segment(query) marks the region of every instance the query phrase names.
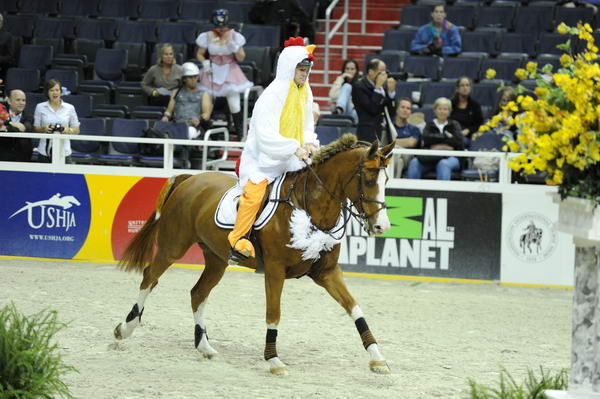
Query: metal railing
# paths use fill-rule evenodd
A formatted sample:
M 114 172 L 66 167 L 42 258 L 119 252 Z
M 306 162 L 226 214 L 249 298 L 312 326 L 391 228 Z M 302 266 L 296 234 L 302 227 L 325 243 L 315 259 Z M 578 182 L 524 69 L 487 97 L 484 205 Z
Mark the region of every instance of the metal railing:
M 251 92 L 256 92 L 258 98 L 265 89 L 261 86 L 254 86 L 249 88 L 244 91 L 243 98 L 243 134 L 241 138 L 240 137 L 241 141 L 245 141 L 247 134 L 249 126 L 249 98 Z
M 342 24 L 344 25 L 342 41 L 342 58 L 347 59 L 348 34 L 349 2 L 348 0 L 344 0 L 344 11 L 342 15 L 338 20 L 334 27 L 330 29 L 331 15 L 334 9 L 339 2 L 339 0 L 335 0 L 326 8 L 325 19 L 325 28 L 324 57 L 325 57 L 324 64 L 324 84 L 329 85 L 329 72 L 330 42 L 339 29 Z

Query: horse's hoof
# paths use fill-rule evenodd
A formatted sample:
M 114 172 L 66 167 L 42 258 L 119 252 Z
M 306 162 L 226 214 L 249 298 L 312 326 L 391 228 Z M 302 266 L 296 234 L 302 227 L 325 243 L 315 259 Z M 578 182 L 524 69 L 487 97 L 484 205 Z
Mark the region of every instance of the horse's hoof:
M 211 360 L 216 358 L 218 354 L 217 352 L 213 353 L 202 353 L 203 358 L 210 360 Z
M 384 360 L 378 360 L 374 361 L 370 361 L 369 364 L 370 370 L 376 373 L 381 374 L 390 374 L 390 369 L 386 361 Z
M 279 375 L 284 376 L 289 374 L 288 370 L 286 366 L 280 366 L 276 367 L 272 367 L 270 370 L 271 374 L 275 375 Z
M 114 335 L 117 340 L 121 340 L 124 339 L 124 338 L 121 333 L 121 323 L 120 323 L 115 327 L 114 331 Z

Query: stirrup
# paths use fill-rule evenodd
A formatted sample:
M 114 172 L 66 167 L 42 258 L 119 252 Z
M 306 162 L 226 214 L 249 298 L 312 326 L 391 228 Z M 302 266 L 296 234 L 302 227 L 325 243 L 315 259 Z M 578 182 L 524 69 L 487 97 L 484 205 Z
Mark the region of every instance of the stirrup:
M 229 260 L 229 264 L 238 264 L 238 263 L 249 259 L 250 258 L 249 254 L 247 255 L 235 249 L 235 245 L 237 245 L 237 240 L 233 247 L 230 248 Z M 245 236 L 238 238 L 238 241 L 242 239 L 246 239 L 248 240 L 250 239 Z

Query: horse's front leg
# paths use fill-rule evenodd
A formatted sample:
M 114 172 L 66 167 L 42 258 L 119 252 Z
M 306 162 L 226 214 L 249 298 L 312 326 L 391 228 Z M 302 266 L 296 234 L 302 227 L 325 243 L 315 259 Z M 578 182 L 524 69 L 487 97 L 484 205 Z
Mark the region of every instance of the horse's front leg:
M 362 311 L 350 293 L 344 281 L 340 267 L 338 265 L 328 270 L 323 270 L 317 275 L 310 277 L 319 285 L 325 288 L 330 295 L 341 305 L 352 318 L 360 336 L 364 347 L 368 352 L 371 358 L 369 364 L 370 369 L 374 372 L 382 374 L 386 374 L 390 373 L 389 367 L 379 349 L 376 341 L 367 324 Z
M 266 322 L 267 326 L 266 343 L 264 353 L 264 359 L 269 362 L 270 372 L 276 375 L 288 375 L 287 366 L 279 359 L 276 348 L 277 329 L 280 319 L 280 301 L 285 279 L 285 272 L 283 266 L 269 268 L 265 270 L 266 311 Z

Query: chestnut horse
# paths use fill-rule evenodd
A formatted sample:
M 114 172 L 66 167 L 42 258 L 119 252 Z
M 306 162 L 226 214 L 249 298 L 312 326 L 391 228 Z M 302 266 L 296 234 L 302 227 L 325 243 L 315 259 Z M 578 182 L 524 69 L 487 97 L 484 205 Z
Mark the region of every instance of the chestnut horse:
M 389 369 L 357 303 L 346 287 L 338 261 L 340 245 L 336 243 L 330 251 L 321 250 L 319 260 L 303 260 L 301 250 L 290 248 L 290 219 L 294 208 L 304 209 L 311 218 L 312 224 L 324 232 L 333 229 L 349 199 L 356 209 L 355 215 L 360 218 L 364 228 L 371 234 L 381 234 L 391 227 L 385 210 L 384 191 L 387 179 L 386 168 L 394 144 L 379 149 L 377 141 L 371 144 L 359 143 L 354 135 L 347 134 L 314 154 L 312 166 L 287 175 L 281 189 L 281 197 L 288 200 L 280 203 L 274 216 L 262 229 L 254 233 L 264 265 L 266 296 L 266 319 L 267 329 L 264 356 L 273 374 L 287 374 L 287 367 L 278 357 L 276 349 L 277 328 L 280 318 L 280 300 L 285 279 L 307 275 L 328 291 L 353 319 L 364 346 L 370 355 L 370 370 L 379 373 L 389 373 Z M 116 339 L 128 338 L 140 323 L 145 301 L 163 273 L 196 242 L 202 248 L 205 260 L 205 267 L 198 281 L 191 291 L 191 304 L 195 322 L 195 347 L 205 358 L 211 358 L 218 353 L 209 343 L 204 318 L 206 301 L 211 291 L 220 281 L 228 265 L 229 247 L 227 238 L 228 230 L 217 227 L 214 222 L 215 210 L 223 194 L 236 183 L 236 179 L 229 175 L 216 172 L 208 172 L 195 175 L 181 175 L 171 179 L 164 186 L 157 202 L 157 208 L 131 242 L 119 264 L 124 270 L 144 272 L 138 299 L 124 322 L 118 324 L 114 332 Z M 254 269 L 258 266 L 256 259 L 250 259 L 239 264 Z

